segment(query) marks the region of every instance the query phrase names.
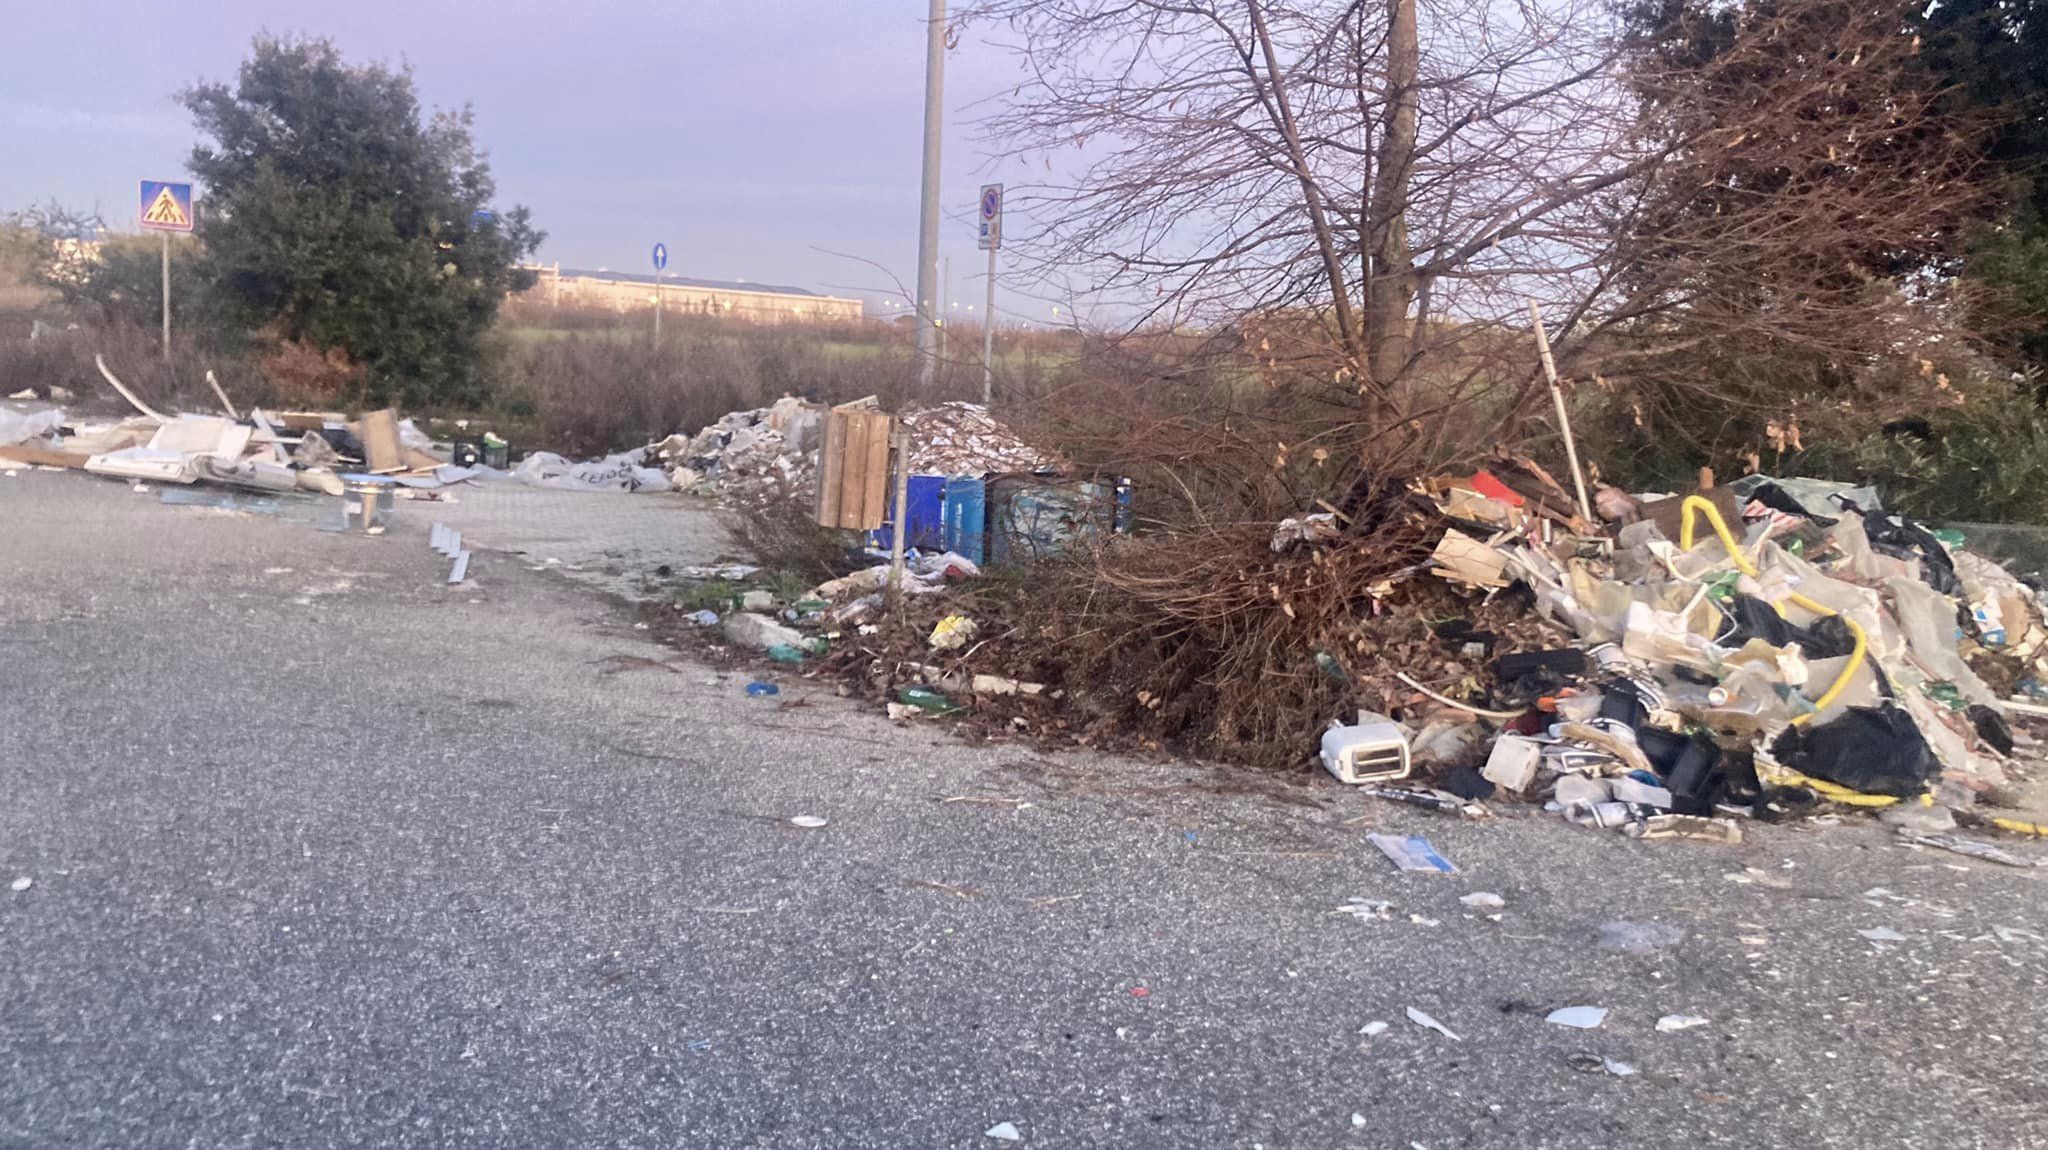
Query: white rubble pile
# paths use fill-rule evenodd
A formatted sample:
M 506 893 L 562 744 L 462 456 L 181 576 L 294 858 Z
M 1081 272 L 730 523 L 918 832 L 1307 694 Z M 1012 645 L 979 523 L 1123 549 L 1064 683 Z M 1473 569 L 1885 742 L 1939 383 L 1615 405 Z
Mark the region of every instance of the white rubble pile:
M 786 396 L 770 407 L 730 413 L 690 437 L 677 433 L 643 450 L 642 460 L 666 470 L 673 490 L 720 494 L 753 501 L 776 496 L 802 496 L 814 490 L 827 409 Z M 919 474 L 958 475 L 1032 471 L 1059 467 L 1058 458 L 1028 445 L 977 404 L 954 402 L 911 411 L 902 420 L 910 434 L 913 470 Z

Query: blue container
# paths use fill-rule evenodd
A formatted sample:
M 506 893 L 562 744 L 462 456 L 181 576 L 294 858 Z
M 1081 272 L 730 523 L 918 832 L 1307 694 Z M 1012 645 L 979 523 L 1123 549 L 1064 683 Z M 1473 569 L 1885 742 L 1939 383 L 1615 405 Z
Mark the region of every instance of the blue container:
M 960 476 L 948 480 L 945 487 L 943 521 L 943 545 L 945 549 L 965 557 L 979 566 L 984 563 L 986 532 L 986 483 L 980 478 Z
M 907 548 L 936 551 L 942 548 L 944 531 L 944 493 L 947 481 L 942 476 L 912 475 L 907 480 Z M 901 518 L 893 507 L 889 522 L 871 534 L 872 545 L 878 550 L 886 551 L 892 547 L 894 526 Z

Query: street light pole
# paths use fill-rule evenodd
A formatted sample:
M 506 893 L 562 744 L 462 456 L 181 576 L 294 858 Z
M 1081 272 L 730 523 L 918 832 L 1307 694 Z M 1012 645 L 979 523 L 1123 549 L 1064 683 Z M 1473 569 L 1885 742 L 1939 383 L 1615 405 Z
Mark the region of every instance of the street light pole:
M 939 213 L 943 79 L 946 43 L 947 9 L 946 0 L 929 0 L 919 249 L 916 300 L 915 349 L 920 390 L 930 391 L 934 384 L 938 354 L 937 349 L 939 314 L 944 305 L 936 296 L 940 217 Z
M 983 406 L 992 405 L 993 365 L 994 302 L 997 265 L 997 248 L 992 244 L 988 251 L 988 271 L 984 314 L 983 318 L 984 334 L 984 376 L 982 394 Z

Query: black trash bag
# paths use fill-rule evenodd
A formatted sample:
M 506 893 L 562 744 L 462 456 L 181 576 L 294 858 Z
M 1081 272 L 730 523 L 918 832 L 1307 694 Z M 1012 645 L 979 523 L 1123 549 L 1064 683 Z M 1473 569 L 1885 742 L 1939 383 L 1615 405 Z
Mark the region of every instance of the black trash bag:
M 1436 781 L 1439 788 L 1468 801 L 1481 801 L 1492 798 L 1496 791 L 1496 785 L 1482 775 L 1478 769 L 1468 765 L 1455 768 Z
M 1924 793 L 1942 768 L 1911 716 L 1900 707 L 1852 707 L 1843 715 L 1817 728 L 1790 727 L 1773 745 L 1773 754 L 1780 763 L 1811 777 L 1831 782 L 1864 794 L 1912 797 Z
M 1854 639 L 1841 616 L 1824 616 L 1809 627 L 1802 627 L 1788 621 L 1768 603 L 1755 597 L 1737 593 L 1726 606 L 1735 630 L 1717 640 L 1718 645 L 1730 648 L 1740 647 L 1754 637 L 1774 647 L 1797 645 L 1808 659 L 1824 659 L 1848 655 L 1854 648 Z
M 1815 660 L 1847 656 L 1855 650 L 1855 638 L 1849 627 L 1845 618 L 1839 615 L 1830 615 L 1816 620 L 1806 631 L 1806 635 L 1799 643 L 1806 658 Z
M 1981 740 L 2003 755 L 2012 755 L 2014 743 L 2011 729 L 2005 718 L 1991 707 L 1981 704 L 1973 704 L 1968 707 L 1966 713 Z
M 1504 654 L 1492 664 L 1497 686 L 1493 693 L 1495 700 L 1514 705 L 1525 704 L 1582 681 L 1588 670 L 1586 652 L 1573 648 Z
M 1741 647 L 1752 639 L 1761 639 L 1773 647 L 1784 647 L 1792 644 L 1803 630 L 1788 621 L 1769 604 L 1759 598 L 1737 592 L 1725 607 L 1734 628 L 1730 633 L 1716 640 L 1718 645 L 1730 648 Z
M 1750 493 L 1749 498 L 1773 510 L 1805 518 L 1822 527 L 1832 527 L 1839 521 L 1835 518 L 1813 514 L 1777 484 L 1766 482 L 1753 489 Z
M 1682 814 L 1708 814 L 1724 794 L 1728 783 L 1727 773 L 1722 767 L 1723 753 L 1712 740 L 1702 735 L 1688 735 L 1645 726 L 1636 730 L 1638 744 L 1674 800 L 1673 810 Z
M 1924 528 L 1900 517 L 1878 513 L 1864 515 L 1865 533 L 1873 549 L 1896 558 L 1920 561 L 1922 580 L 1935 590 L 1953 598 L 1962 598 L 1965 594 L 1950 557 L 1940 541 Z

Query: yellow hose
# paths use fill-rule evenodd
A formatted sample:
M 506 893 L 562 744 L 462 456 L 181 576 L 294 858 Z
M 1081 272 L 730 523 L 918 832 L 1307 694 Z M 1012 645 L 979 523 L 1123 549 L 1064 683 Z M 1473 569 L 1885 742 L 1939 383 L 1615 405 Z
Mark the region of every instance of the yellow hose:
M 1690 551 L 1695 541 L 1695 516 L 1704 512 L 1717 536 L 1739 570 L 1753 578 L 1759 577 L 1759 572 L 1744 556 L 1717 508 L 1705 498 L 1696 495 L 1686 497 L 1682 505 L 1680 549 Z M 1815 710 L 1792 717 L 1792 725 L 1803 725 L 1811 721 L 1814 715 L 1830 706 L 1845 691 L 1868 652 L 1867 635 L 1852 618 L 1841 616 L 1853 639 L 1852 652 L 1842 671 L 1826 691 L 1813 704 Z M 1792 602 L 1818 615 L 1835 616 L 1840 613 L 1794 591 L 1788 597 Z

